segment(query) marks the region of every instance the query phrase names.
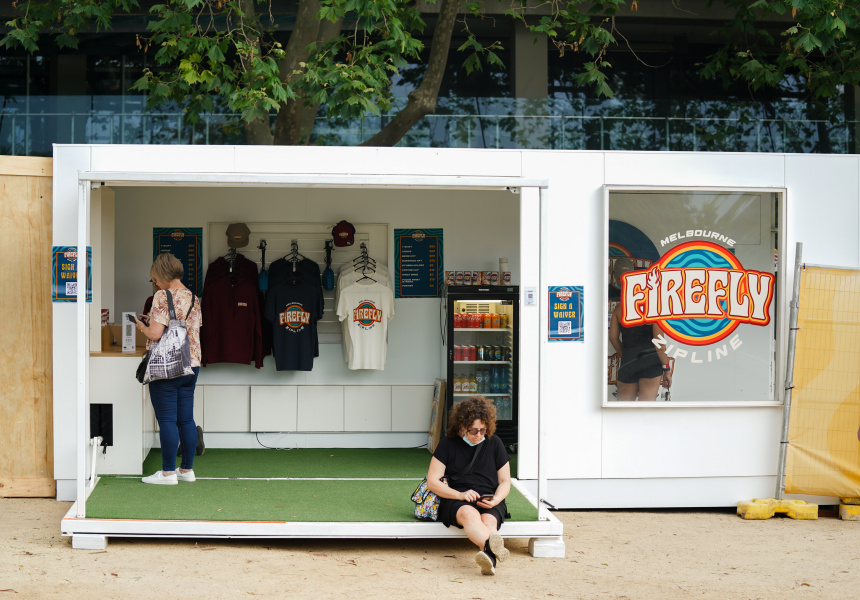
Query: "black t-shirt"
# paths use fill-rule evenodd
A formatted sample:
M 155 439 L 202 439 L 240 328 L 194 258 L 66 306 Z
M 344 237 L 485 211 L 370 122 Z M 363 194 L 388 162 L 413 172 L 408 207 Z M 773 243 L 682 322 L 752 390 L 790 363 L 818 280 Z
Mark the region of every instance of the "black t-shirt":
M 494 435 L 476 446 L 470 446 L 461 438 L 452 439 L 446 436 L 442 438 L 433 454 L 434 457 L 445 465 L 445 475 L 448 479 L 448 486 L 458 491 L 474 490 L 481 494 L 494 494 L 498 485 L 498 476 L 497 471 L 510 461 L 500 437 Z M 452 480 L 451 475 L 458 473 L 467 467 L 477 449 L 484 446 L 468 473 L 463 474 Z
M 265 316 L 272 325 L 273 337 L 273 350 L 278 371 L 291 370 L 312 371 L 317 335 L 317 322 L 322 316 L 320 309 L 321 288 L 318 281 L 314 284 L 300 281 L 294 284 L 282 284 L 270 290 L 266 300 Z

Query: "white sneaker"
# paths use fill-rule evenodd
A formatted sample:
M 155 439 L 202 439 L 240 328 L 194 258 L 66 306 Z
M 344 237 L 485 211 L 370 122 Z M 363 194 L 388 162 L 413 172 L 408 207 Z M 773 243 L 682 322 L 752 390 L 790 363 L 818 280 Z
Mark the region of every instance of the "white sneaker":
M 175 473 L 173 475 L 165 476 L 162 471 L 158 471 L 150 476 L 142 478 L 143 483 L 151 484 L 174 485 L 178 484 L 177 477 Z
M 189 482 L 196 482 L 196 477 L 194 471 L 190 470 L 184 473 L 177 469 L 176 474 L 178 481 Z
M 492 533 L 489 537 L 489 548 L 500 562 L 506 561 L 510 554 L 509 550 L 505 547 L 503 537 L 497 533 Z
M 475 562 L 481 569 L 481 573 L 484 575 L 495 575 L 495 561 L 493 558 L 483 551 L 479 551 L 475 557 Z

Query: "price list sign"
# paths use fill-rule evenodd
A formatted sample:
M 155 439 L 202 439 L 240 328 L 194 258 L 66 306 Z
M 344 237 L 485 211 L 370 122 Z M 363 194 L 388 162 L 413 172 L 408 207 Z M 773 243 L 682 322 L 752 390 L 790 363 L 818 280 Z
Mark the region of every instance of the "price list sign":
M 153 260 L 161 253 L 169 252 L 182 262 L 184 269 L 184 274 L 181 280 L 184 285 L 198 296 L 201 294 L 202 274 L 202 264 L 200 258 L 202 234 L 202 228 L 153 228 Z
M 442 288 L 443 229 L 395 229 L 395 298 L 440 297 Z
M 77 300 L 78 292 L 77 272 L 78 268 L 77 246 L 53 246 L 52 251 L 52 302 L 73 302 Z M 86 302 L 92 302 L 92 247 L 87 246 L 87 279 Z

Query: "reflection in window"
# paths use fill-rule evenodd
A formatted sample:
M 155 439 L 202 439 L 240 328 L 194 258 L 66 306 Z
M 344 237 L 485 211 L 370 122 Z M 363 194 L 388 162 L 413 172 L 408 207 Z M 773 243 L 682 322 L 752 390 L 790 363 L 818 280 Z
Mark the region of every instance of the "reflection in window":
M 608 400 L 717 401 L 774 401 L 776 253 L 778 249 L 778 195 L 770 192 L 691 192 L 613 191 L 609 193 L 608 286 L 609 325 Z

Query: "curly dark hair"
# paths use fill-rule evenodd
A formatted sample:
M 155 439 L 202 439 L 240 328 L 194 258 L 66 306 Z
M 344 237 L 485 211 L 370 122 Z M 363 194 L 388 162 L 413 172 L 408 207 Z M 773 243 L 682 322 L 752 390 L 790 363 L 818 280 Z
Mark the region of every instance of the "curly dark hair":
M 496 429 L 496 408 L 493 403 L 482 396 L 476 395 L 469 398 L 454 406 L 449 414 L 447 436 L 452 439 L 462 437 L 464 431 L 472 426 L 476 419 L 482 421 L 487 427 L 486 437 L 491 438 Z

